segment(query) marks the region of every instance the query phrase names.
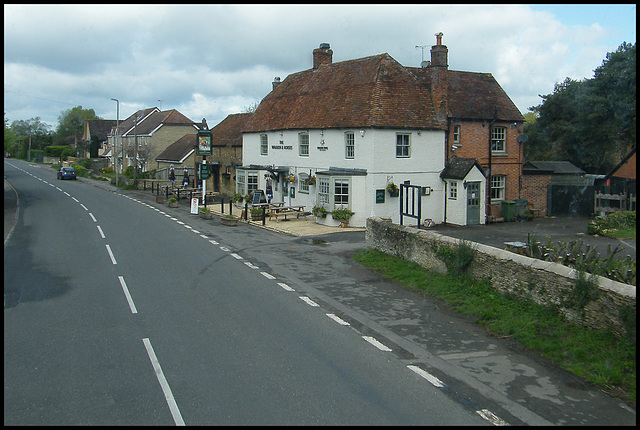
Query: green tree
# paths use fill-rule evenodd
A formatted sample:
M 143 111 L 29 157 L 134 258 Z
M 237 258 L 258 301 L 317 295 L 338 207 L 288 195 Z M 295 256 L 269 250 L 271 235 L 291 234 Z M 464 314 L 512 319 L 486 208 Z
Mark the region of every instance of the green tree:
M 13 150 L 9 152 L 20 158 L 26 158 L 29 151 L 29 146 L 32 151 L 42 150 L 52 143 L 52 137 L 51 126 L 41 121 L 39 116 L 28 120 L 17 120 L 12 122 L 10 127 L 12 135 L 16 138 L 13 144 Z
M 635 106 L 636 96 L 635 73 L 635 46 L 624 42 L 616 51 L 607 55 L 601 66 L 594 71 L 594 78 L 578 81 L 567 78 L 561 83 L 556 84 L 552 94 L 542 96 L 543 103 L 530 109 L 533 114 L 533 121 L 525 122 L 525 132 L 530 136 L 524 148 L 526 159 L 557 160 L 567 160 L 589 173 L 607 173 L 635 144 Z
M 94 109 L 83 109 L 81 105 L 61 112 L 58 118 L 58 124 L 56 130 L 56 139 L 58 144 L 76 144 L 79 150 L 80 150 L 84 153 L 83 149 L 84 142 L 82 142 L 82 130 L 85 120 L 89 119 L 100 119 L 95 113 Z

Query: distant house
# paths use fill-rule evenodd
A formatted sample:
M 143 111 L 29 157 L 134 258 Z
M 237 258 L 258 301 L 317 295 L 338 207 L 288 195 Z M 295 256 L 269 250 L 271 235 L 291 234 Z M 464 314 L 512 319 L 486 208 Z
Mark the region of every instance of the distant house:
M 384 216 L 400 222 L 399 198 L 385 191 L 390 183 L 416 185 L 425 190 L 417 200 L 422 204 L 422 217 L 437 223 L 447 222 L 465 224 L 476 222 L 476 214 L 471 221 L 459 204 L 479 206 L 478 223 L 485 223 L 488 212 L 501 210 L 500 201 L 518 197 L 522 150 L 518 138 L 524 118 L 491 75 L 448 71 L 448 48 L 441 43 L 442 34 L 437 34 L 437 44 L 431 49 L 431 62 L 423 68 L 403 67 L 387 53 L 333 64 L 331 47 L 325 43 L 313 51 L 313 67 L 274 81 L 272 91 L 261 102 L 243 130 L 243 165 L 237 169 L 236 191 L 243 194 L 272 185 L 274 200 L 296 205 L 324 207 L 328 212 L 341 208 L 349 208 L 354 212 L 349 225 L 364 226 L 368 216 Z M 456 171 L 454 157 L 475 160 L 465 177 L 440 176 L 447 166 Z M 317 221 L 331 226 L 339 223 L 329 215 Z M 469 189 L 478 190 L 469 201 L 466 195 L 465 183 Z M 461 199 L 454 204 L 447 200 L 453 195 Z M 458 188 L 459 194 L 450 191 L 454 185 Z M 487 185 L 484 171 L 491 175 Z
M 116 120 L 111 120 L 97 119 L 95 120 L 85 120 L 83 127 L 82 141 L 84 142 L 85 158 L 96 158 L 104 156 L 105 150 L 108 150 L 108 137 L 111 130 L 116 124 Z
M 637 167 L 636 148 L 634 147 L 604 178 L 604 184 L 609 187 L 608 192 L 615 194 L 619 194 L 636 195 L 636 179 Z
M 193 134 L 199 129 L 198 125 L 175 109 L 162 111 L 155 107 L 137 111 L 133 114 L 119 123 L 118 132 L 114 126 L 109 135 L 109 146 L 113 149 L 117 134 L 119 166 L 121 171 L 134 163 L 137 156 L 139 166 L 142 172 L 154 168 L 152 161 L 165 149 L 187 134 Z M 137 149 L 135 143 L 137 140 Z
M 207 163 L 212 163 L 211 172 L 213 191 L 230 196 L 235 193 L 235 184 L 236 168 L 242 165 L 242 131 L 247 123 L 251 118 L 254 113 L 240 113 L 230 115 L 217 125 L 211 129 L 212 139 L 212 155 L 211 160 Z

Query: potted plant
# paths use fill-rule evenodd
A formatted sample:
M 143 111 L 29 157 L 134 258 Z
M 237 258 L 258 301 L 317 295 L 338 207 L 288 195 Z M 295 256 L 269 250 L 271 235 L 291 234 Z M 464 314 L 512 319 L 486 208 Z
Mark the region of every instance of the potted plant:
M 399 190 L 398 186 L 393 183 L 392 181 L 388 183 L 386 189 L 391 197 L 397 197 L 399 194 Z
M 350 209 L 346 208 L 342 208 L 332 211 L 331 214 L 333 219 L 341 222 L 339 227 L 347 227 L 349 222 L 350 217 L 354 214 L 353 213 Z
M 204 219 L 212 219 L 212 213 L 210 209 L 206 207 L 203 207 L 199 209 L 199 216 Z
M 263 208 L 259 207 L 255 207 L 257 208 L 251 208 L 250 210 L 251 216 L 251 220 L 254 221 L 261 221 L 263 217 Z
M 327 208 L 314 206 L 312 209 L 312 214 L 317 217 L 321 218 L 325 218 L 327 214 L 327 210 L 325 209 Z
M 316 177 L 314 176 L 309 176 L 305 181 L 306 184 L 311 185 L 315 185 L 316 183 Z
M 168 206 L 172 208 L 177 208 L 178 206 L 178 202 L 176 198 L 172 197 L 168 199 Z
M 231 226 L 237 226 L 238 224 L 238 217 L 233 215 L 226 214 L 221 217 L 221 223 L 222 225 Z

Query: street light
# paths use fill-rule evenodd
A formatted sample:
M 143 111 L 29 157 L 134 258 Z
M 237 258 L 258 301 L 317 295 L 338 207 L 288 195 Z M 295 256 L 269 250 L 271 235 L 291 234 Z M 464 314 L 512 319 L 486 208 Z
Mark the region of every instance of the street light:
M 118 185 L 118 152 L 117 139 L 119 128 L 119 100 L 114 98 L 110 99 L 117 102 L 117 118 L 116 135 L 114 136 L 115 156 L 115 170 L 116 188 Z

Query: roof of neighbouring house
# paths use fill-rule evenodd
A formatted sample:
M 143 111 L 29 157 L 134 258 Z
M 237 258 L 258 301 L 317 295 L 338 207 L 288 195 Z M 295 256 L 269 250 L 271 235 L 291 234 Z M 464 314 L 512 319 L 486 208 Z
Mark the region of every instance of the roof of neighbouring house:
M 96 137 L 98 141 L 106 141 L 111 130 L 116 125 L 117 121 L 115 120 L 94 119 L 92 120 L 87 120 L 89 131 L 91 137 Z
M 263 99 L 243 131 L 252 132 L 276 130 L 310 128 L 314 129 L 352 127 L 411 128 L 444 130 L 447 124 L 437 119 L 430 90 L 423 81 L 386 53 L 364 58 L 321 65 L 315 68 L 291 74 Z
M 175 109 L 165 111 L 161 111 L 156 107 L 137 111 L 119 124 L 119 129 L 123 136 L 133 136 L 134 134 L 141 135 L 149 135 L 162 125 L 193 125 L 195 131 L 199 125 Z M 134 119 L 139 118 L 136 126 Z
M 440 177 L 444 179 L 457 179 L 461 180 L 465 178 L 474 166 L 477 167 L 483 176 L 486 176 L 483 169 L 476 159 L 468 158 L 464 158 L 453 156 L 449 161 L 446 166 L 440 174 Z
M 545 174 L 566 175 L 576 175 L 585 174 L 585 172 L 568 161 L 528 161 L 523 164 L 523 174 L 533 174 L 537 173 L 540 174 L 547 173 Z
M 157 161 L 181 163 L 194 152 L 197 142 L 197 134 L 187 134 L 169 146 L 154 159 Z
M 448 106 L 448 116 L 452 118 L 470 119 L 477 120 L 481 119 L 488 120 L 496 119 L 506 121 L 523 121 L 524 117 L 506 93 L 490 73 L 484 73 L 461 71 L 447 70 L 448 94 L 447 102 Z M 430 86 L 433 72 L 432 68 L 409 68 L 408 69 Z
M 220 123 L 211 129 L 212 141 L 212 146 L 231 146 L 242 147 L 242 130 L 251 118 L 254 113 L 240 113 L 238 114 L 230 114 Z

